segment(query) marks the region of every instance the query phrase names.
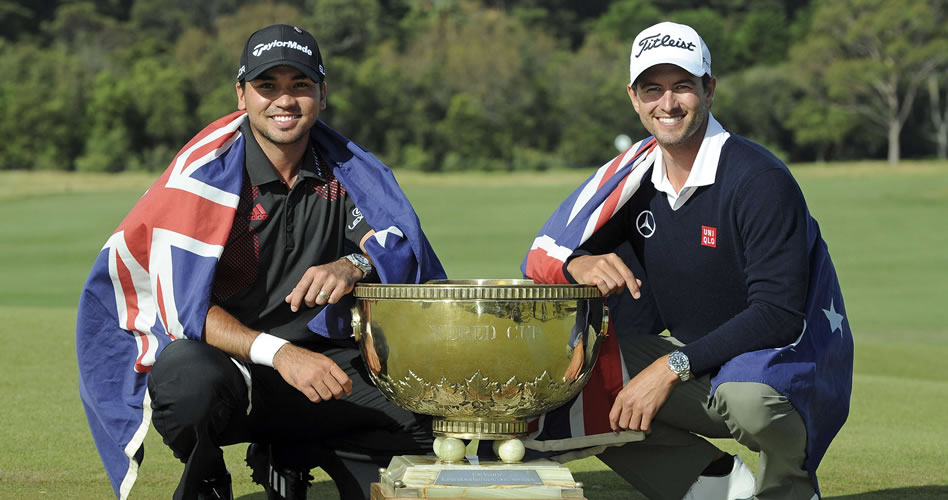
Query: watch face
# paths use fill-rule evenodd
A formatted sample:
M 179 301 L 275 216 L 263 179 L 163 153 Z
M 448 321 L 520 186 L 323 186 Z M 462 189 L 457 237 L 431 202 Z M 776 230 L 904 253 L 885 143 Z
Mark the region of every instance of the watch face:
M 669 362 L 670 367 L 675 373 L 680 374 L 687 372 L 690 368 L 690 364 L 688 358 L 683 353 L 676 351 L 670 355 Z

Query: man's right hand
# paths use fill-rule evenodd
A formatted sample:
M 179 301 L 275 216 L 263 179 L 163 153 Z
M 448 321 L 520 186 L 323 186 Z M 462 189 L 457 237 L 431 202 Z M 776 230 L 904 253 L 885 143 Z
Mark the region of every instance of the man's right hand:
M 276 354 L 273 361 L 273 365 L 287 383 L 294 387 L 315 403 L 332 399 L 339 399 L 352 392 L 352 382 L 348 375 L 329 357 L 292 344 L 287 342 Z
M 596 285 L 604 296 L 620 292 L 627 287 L 634 298 L 638 299 L 641 295 L 640 291 L 641 281 L 637 279 L 619 256 L 614 253 L 600 255 L 585 255 L 574 258 L 567 264 L 567 270 L 578 283 Z

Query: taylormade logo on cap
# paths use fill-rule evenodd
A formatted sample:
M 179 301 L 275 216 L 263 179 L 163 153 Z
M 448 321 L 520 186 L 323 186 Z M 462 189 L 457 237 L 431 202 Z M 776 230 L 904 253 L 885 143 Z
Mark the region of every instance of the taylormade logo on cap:
M 672 64 L 680 67 L 694 75 L 700 77 L 706 74 L 711 74 L 711 56 L 708 48 L 702 39 L 695 30 L 688 26 L 669 22 L 663 22 L 650 27 L 639 33 L 634 40 L 630 58 L 630 85 L 634 84 L 639 75 L 653 66 L 661 64 Z
M 302 45 L 294 41 L 290 41 L 272 40 L 274 41 L 264 44 L 259 44 L 254 47 L 252 53 L 255 57 L 259 57 L 263 53 L 275 47 L 282 47 L 296 49 L 312 57 L 312 50 L 307 46 Z

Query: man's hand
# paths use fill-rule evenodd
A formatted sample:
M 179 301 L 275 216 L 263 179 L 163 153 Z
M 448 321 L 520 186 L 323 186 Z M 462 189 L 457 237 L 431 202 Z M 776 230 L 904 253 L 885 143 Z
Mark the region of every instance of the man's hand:
M 627 286 L 634 299 L 640 298 L 641 281 L 636 278 L 620 257 L 613 253 L 601 255 L 587 255 L 577 257 L 571 260 L 567 266 L 567 270 L 579 284 L 595 284 L 604 296 L 620 292 Z
M 680 377 L 668 368 L 668 354 L 658 359 L 634 377 L 619 393 L 609 414 L 611 428 L 615 432 L 625 429 L 647 432 L 651 430 L 651 422 L 659 410 L 667 400 L 675 384 L 680 381 Z
M 363 273 L 347 260 L 341 259 L 324 265 L 310 267 L 289 295 L 285 298 L 285 302 L 289 303 L 292 311 L 297 312 L 304 302 L 309 308 L 317 305 L 334 304 L 342 297 L 352 291 L 356 282 L 363 278 Z
M 274 368 L 278 371 L 285 381 L 305 395 L 309 399 L 315 403 L 332 399 L 339 399 L 352 392 L 352 381 L 345 372 L 330 357 L 287 343 L 277 353 L 273 361 Z

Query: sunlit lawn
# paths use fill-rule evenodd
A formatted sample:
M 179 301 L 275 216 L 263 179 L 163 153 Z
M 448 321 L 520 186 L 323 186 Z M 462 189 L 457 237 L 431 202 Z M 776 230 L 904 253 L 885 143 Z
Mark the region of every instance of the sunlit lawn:
M 948 498 L 948 397 L 948 286 L 948 165 L 909 165 L 896 169 L 870 165 L 795 168 L 795 173 L 821 226 L 840 275 L 850 322 L 857 340 L 852 415 L 819 469 L 824 495 L 841 498 Z M 4 343 L 0 357 L 0 498 L 108 498 L 112 493 L 87 428 L 78 397 L 74 339 L 75 308 L 79 291 L 98 249 L 152 179 L 146 175 L 98 176 L 57 173 L 0 173 L 0 333 Z M 424 176 L 408 172 L 397 172 L 451 278 L 519 277 L 519 264 L 536 231 L 552 210 L 589 171 L 536 174 Z M 152 431 L 146 440 L 146 456 L 133 498 L 169 498 L 180 474 L 180 466 Z M 593 458 L 569 464 L 591 500 L 637 498 L 620 479 Z M 225 450 L 235 479 L 235 494 L 243 498 L 264 498 L 241 463 L 245 445 Z M 321 473 L 309 498 L 335 498 L 332 486 Z M 756 467 L 754 455 L 726 442 L 721 444 Z

